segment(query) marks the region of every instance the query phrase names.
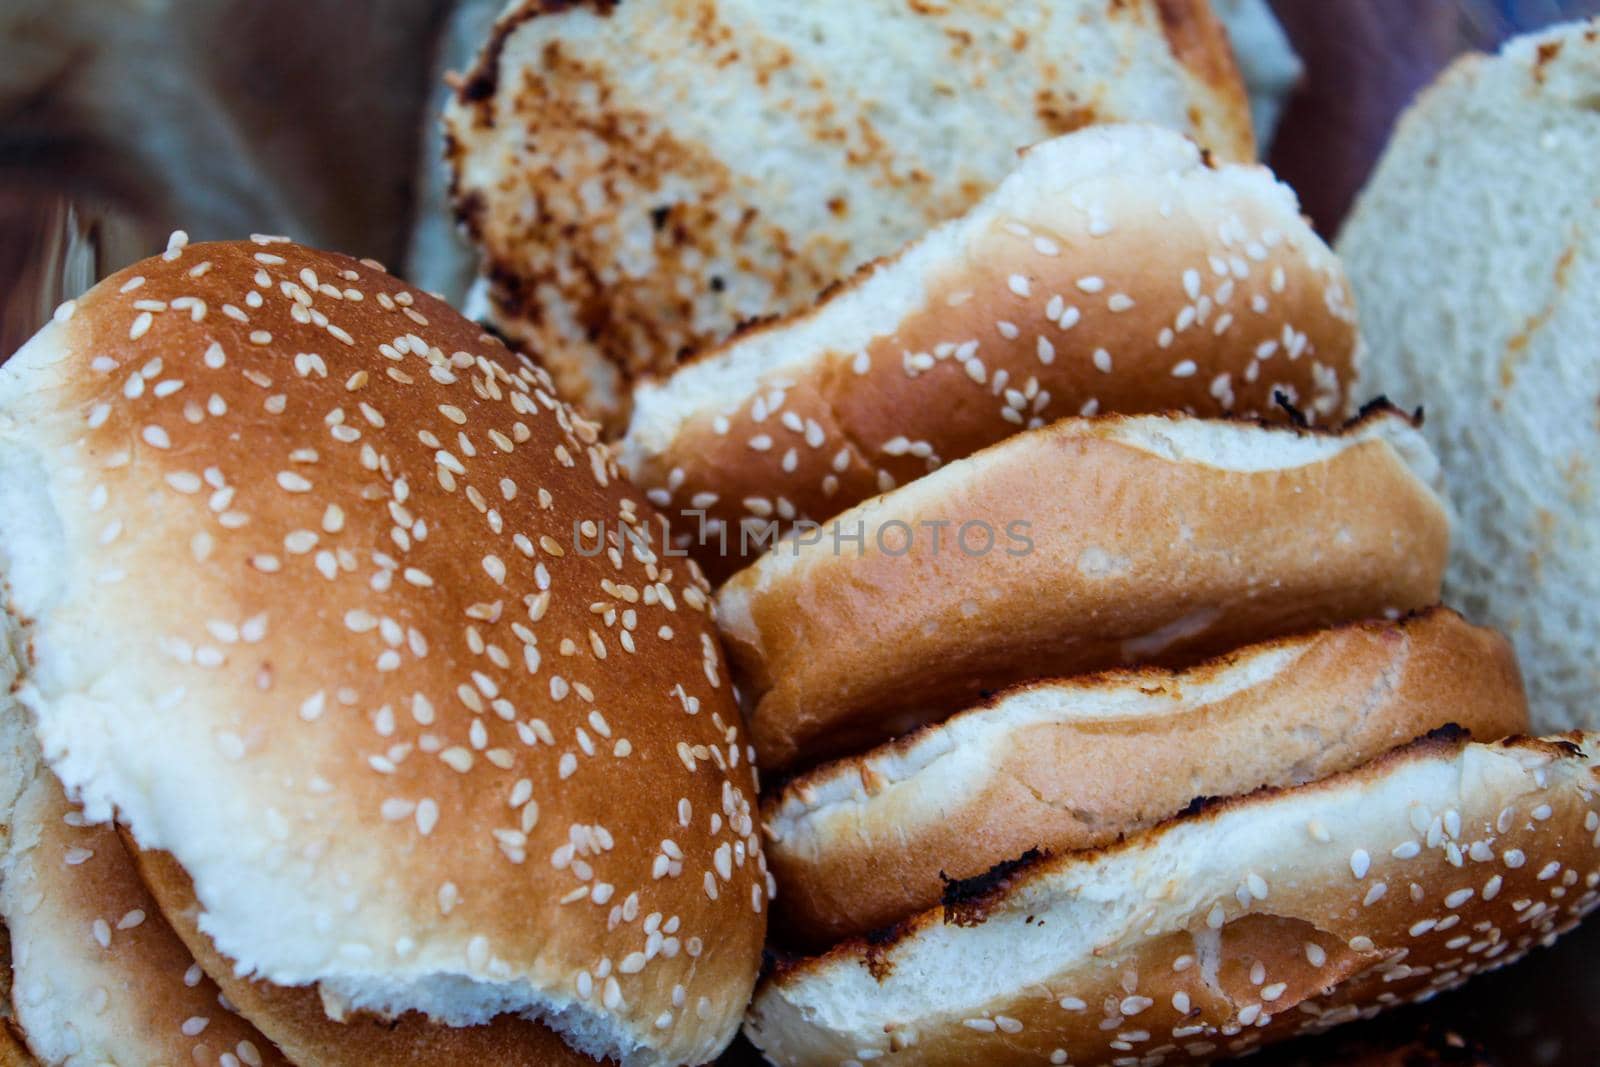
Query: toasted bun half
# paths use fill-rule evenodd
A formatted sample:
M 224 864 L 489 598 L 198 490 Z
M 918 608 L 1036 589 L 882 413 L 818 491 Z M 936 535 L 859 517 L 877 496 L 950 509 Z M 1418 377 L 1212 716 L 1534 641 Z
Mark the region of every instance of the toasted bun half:
M 18 1037 L 9 1054 L 0 1050 L 0 1064 L 193 1064 L 197 1067 L 289 1064 L 272 1043 L 219 999 L 219 989 L 204 976 L 151 897 L 113 827 L 88 825 L 43 763 L 24 712 L 9 697 L 9 683 L 0 700 L 0 815 L 4 825 L 5 849 L 0 858 L 0 913 L 9 934 L 13 970 L 7 1016 Z
M 979 0 L 955 4 L 909 4 L 893 0 L 690 0 L 669 4 L 519 0 L 506 9 L 473 69 L 462 80 L 445 118 L 457 213 L 482 247 L 495 324 L 550 365 L 564 391 L 601 413 L 624 414 L 629 377 L 669 369 L 679 354 L 725 338 L 741 320 L 806 307 L 818 291 L 966 209 L 1006 175 L 1017 149 L 1096 122 L 1142 121 L 1179 129 L 1229 160 L 1254 156 L 1247 101 L 1224 31 L 1204 0 Z
M 1033 147 L 993 193 L 967 213 L 870 268 L 808 312 L 756 328 L 684 365 L 662 382 L 641 384 L 621 454 L 624 467 L 664 510 L 703 512 L 709 543 L 699 546 L 698 521 L 677 525 L 714 578 L 742 565 L 740 527 L 827 517 L 1017 432 L 1072 414 L 1174 412 L 1280 417 L 1280 393 L 1315 420 L 1342 419 L 1353 374 L 1357 337 L 1348 290 L 1337 259 L 1301 218 L 1294 195 L 1263 167 L 1215 165 L 1181 135 L 1151 126 L 1094 127 Z M 726 553 L 714 549 L 723 526 L 731 533 Z
M 1183 672 L 1150 669 L 1026 685 L 868 754 L 832 763 L 787 784 L 762 806 L 770 861 L 782 890 L 774 917 L 790 942 L 820 947 L 883 927 L 938 903 L 947 881 L 969 879 L 1031 849 L 1059 852 L 1102 846 L 1176 814 L 1198 796 L 1236 796 L 1263 786 L 1294 786 L 1357 766 L 1448 721 L 1480 741 L 1527 733 L 1528 713 L 1514 656 L 1501 635 L 1471 626 L 1452 611 L 1437 609 L 1397 622 L 1362 623 L 1253 646 Z
M 637 1063 L 704 1062 L 731 1037 L 759 962 L 768 887 L 751 809 L 756 784 L 697 573 L 649 548 L 655 516 L 612 465 L 594 430 L 552 395 L 549 380 L 450 309 L 366 263 L 265 239 L 170 249 L 95 286 L 0 369 L 0 568 L 32 651 L 19 696 L 35 717 L 46 758 L 93 823 L 117 817 L 143 849 L 168 851 L 193 883 L 201 928 L 244 974 L 281 986 L 313 986 L 338 1010 L 392 1016 L 419 1011 L 440 1025 L 474 1026 L 504 1015 L 543 1020 L 585 1054 Z
M 1338 241 L 1358 292 L 1375 383 L 1397 396 L 1449 395 L 1427 425 L 1460 515 L 1446 595 L 1471 615 L 1506 631 L 1518 649 L 1539 731 L 1599 727 L 1600 641 L 1600 429 L 1595 382 L 1600 370 L 1600 231 L 1592 223 L 1600 206 L 1600 18 L 1513 40 L 1496 57 L 1473 55 L 1457 61 L 1407 112 Z
M 1596 903 L 1600 872 L 1595 735 L 1572 735 L 1570 740 L 1466 743 L 1457 732 L 1442 731 L 1354 770 L 1313 784 L 1214 804 L 1104 851 L 1035 861 L 952 892 L 944 908 L 923 913 L 884 939 L 848 943 L 822 957 L 782 967 L 759 987 L 746 1032 L 775 1064 L 808 1065 L 853 1061 L 941 1067 L 993 1062 L 1210 1062 L 1451 988 L 1479 971 L 1501 966 L 1578 922 Z
M 1137 664 L 1181 665 L 1275 636 L 1436 604 L 1449 537 L 1445 505 L 1430 486 L 1433 460 L 1411 420 L 1381 407 L 1336 433 L 1181 417 L 1070 419 L 1013 438 L 840 515 L 808 542 L 783 543 L 722 586 L 717 616 L 744 684 L 755 746 L 769 771 L 865 749 L 1013 683 Z

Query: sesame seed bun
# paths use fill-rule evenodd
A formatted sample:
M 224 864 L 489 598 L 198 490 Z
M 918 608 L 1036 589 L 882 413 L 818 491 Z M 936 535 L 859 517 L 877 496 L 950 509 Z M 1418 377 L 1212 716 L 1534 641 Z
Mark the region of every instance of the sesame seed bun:
M 846 942 L 825 956 L 781 966 L 758 990 L 746 1032 L 776 1065 L 864 1062 L 941 1067 L 992 1062 L 1098 1063 L 1159 1057 L 1166 1063 L 1208 1063 L 1293 1034 L 1318 1031 L 1391 1005 L 1430 998 L 1479 972 L 1504 965 L 1577 923 L 1600 900 L 1600 813 L 1596 809 L 1598 737 L 1468 744 L 1457 732 L 1445 731 L 1319 783 L 1213 804 L 1108 850 L 1033 860 L 974 885 L 956 886 L 944 907 L 923 913 L 880 940 Z
M 708 614 L 703 579 L 684 561 L 657 556 L 654 513 L 618 475 L 594 429 L 553 396 L 549 379 L 444 305 L 367 263 L 267 239 L 184 247 L 114 275 L 68 306 L 0 371 L 0 567 L 31 655 L 18 695 L 35 719 L 46 759 L 93 824 L 118 818 L 142 849 L 169 853 L 192 883 L 202 930 L 243 975 L 284 987 L 313 987 L 335 1013 L 425 1014 L 438 1026 L 469 1027 L 507 1015 L 541 1020 L 584 1054 L 642 1064 L 704 1062 L 730 1039 L 757 968 L 769 887 L 753 818 L 754 772 Z
M 1012 438 L 842 514 L 810 544 L 784 543 L 723 585 L 716 610 L 749 707 L 751 733 L 765 770 L 780 771 L 863 750 L 910 728 L 940 719 L 1011 683 L 1139 664 L 1181 666 L 1255 641 L 1436 604 L 1449 539 L 1446 506 L 1430 484 L 1434 462 L 1412 421 L 1380 406 L 1338 433 L 1173 416 L 1068 419 Z M 843 537 L 864 529 L 863 543 L 834 542 L 834 529 Z
M 1501 635 L 1471 626 L 1452 611 L 1436 609 L 1401 621 L 1360 623 L 1249 647 L 1182 672 L 1150 669 L 1022 685 L 936 725 L 859 756 L 826 765 L 770 794 L 762 808 L 770 861 L 783 892 L 775 903 L 777 928 L 793 942 L 817 948 L 891 924 L 938 903 L 948 880 L 970 879 L 1031 849 L 1059 852 L 1102 846 L 1177 814 L 1197 796 L 1235 796 L 1263 786 L 1292 786 L 1355 767 L 1448 721 L 1480 741 L 1527 733 L 1528 712 L 1514 656 Z
M 146 889 L 114 828 L 87 824 L 40 758 L 38 747 L 21 709 L 7 697 L 0 697 L 0 818 L 4 825 L 5 850 L 0 862 L 0 911 L 9 935 L 14 973 L 7 989 L 8 1022 L 18 1036 L 1 1041 L 0 1064 L 194 1063 L 195 1067 L 288 1065 L 273 1043 L 219 1000 L 219 990 L 198 967 Z
M 825 287 L 967 208 L 1006 175 L 1017 149 L 1090 124 L 1138 120 L 1182 130 L 1226 159 L 1254 158 L 1248 102 L 1224 31 L 1205 0 L 974 0 L 955 5 L 851 0 L 693 0 L 665 5 L 618 4 L 613 0 L 517 0 L 502 14 L 475 65 L 463 76 L 445 117 L 455 211 L 483 249 L 494 324 L 550 363 L 563 390 L 601 414 L 625 416 L 630 378 L 669 369 L 679 353 L 719 341 L 744 319 L 803 308 Z
M 716 580 L 750 561 L 737 532 L 775 520 L 822 519 L 1020 431 L 1071 414 L 1177 412 L 1285 417 L 1274 396 L 1283 394 L 1314 421 L 1342 420 L 1354 375 L 1357 334 L 1348 289 L 1337 259 L 1300 216 L 1295 196 L 1263 167 L 1215 164 L 1182 136 L 1153 126 L 1095 127 L 1032 147 L 997 188 L 971 211 L 869 268 L 810 310 L 758 327 L 691 360 L 660 383 L 641 382 L 620 461 L 656 504 L 673 512 L 692 508 L 732 534 L 726 553 L 710 545 L 698 558 Z

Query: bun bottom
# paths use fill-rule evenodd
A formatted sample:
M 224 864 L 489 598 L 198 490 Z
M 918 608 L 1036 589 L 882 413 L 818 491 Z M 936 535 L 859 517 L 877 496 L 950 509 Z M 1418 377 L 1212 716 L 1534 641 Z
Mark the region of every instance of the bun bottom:
M 139 850 L 129 842 L 141 874 L 175 930 L 201 966 L 232 1004 L 280 1047 L 291 1061 L 327 1067 L 462 1067 L 473 1064 L 500 1067 L 590 1067 L 599 1062 L 572 1049 L 556 1032 L 536 1021 L 503 1015 L 483 1026 L 454 1028 L 432 1023 L 425 1016 L 411 1012 L 392 1021 L 361 1013 L 339 1022 L 329 1018 L 315 987 L 285 987 L 238 977 L 232 962 L 220 955 L 198 924 L 199 909 L 190 879 L 167 853 Z
M 922 913 L 884 937 L 848 942 L 818 958 L 782 964 L 760 986 L 745 1032 L 775 1064 L 792 1065 L 871 1061 L 878 1067 L 940 1067 L 1030 1059 L 1059 1064 L 1118 1062 L 1208 1063 L 1438 994 L 1564 933 L 1600 902 L 1600 812 L 1597 808 L 1599 735 L 1469 744 L 1459 730 L 1441 730 L 1352 771 L 1313 784 L 1212 803 L 1117 846 L 1094 853 L 1032 858 L 984 879 L 952 885 L 942 907 Z

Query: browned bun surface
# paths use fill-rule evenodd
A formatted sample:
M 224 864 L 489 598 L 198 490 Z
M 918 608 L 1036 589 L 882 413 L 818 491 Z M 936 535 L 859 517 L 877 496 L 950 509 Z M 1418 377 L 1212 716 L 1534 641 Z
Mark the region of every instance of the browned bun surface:
M 359 1012 L 339 1020 L 331 1019 L 315 987 L 283 987 L 238 976 L 234 964 L 218 954 L 212 941 L 198 928 L 199 909 L 189 879 L 167 853 L 136 850 L 138 870 L 176 933 L 229 1002 L 273 1039 L 292 1063 L 322 1067 L 449 1067 L 476 1064 L 510 1067 L 580 1067 L 598 1062 L 572 1049 L 560 1036 L 538 1022 L 502 1015 L 487 1024 L 469 1027 L 451 1027 L 435 1024 L 415 1012 L 390 1020 Z
M 1243 795 L 1263 786 L 1293 786 L 1345 771 L 1449 722 L 1483 742 L 1528 732 L 1528 710 L 1514 656 L 1501 634 L 1471 626 L 1452 611 L 1435 609 L 1401 621 L 1361 623 L 1246 648 L 1182 672 L 1150 669 L 1028 684 L 869 753 L 822 766 L 769 795 L 762 806 L 769 858 L 782 891 L 775 905 L 774 924 L 785 940 L 816 948 L 887 925 L 938 903 L 949 880 L 969 879 L 1030 850 L 1064 852 L 1106 845 L 1182 811 L 1196 797 Z
M 93 822 L 125 825 L 142 848 L 169 852 L 192 881 L 206 933 L 242 973 L 283 987 L 316 987 L 335 1014 L 418 1015 L 464 1029 L 504 1016 L 537 1018 L 583 1052 L 651 1065 L 706 1061 L 733 1037 L 759 965 L 769 887 L 755 818 L 756 776 L 710 616 L 706 584 L 688 560 L 662 558 L 657 515 L 617 470 L 595 429 L 555 395 L 549 377 L 446 305 L 368 262 L 265 238 L 173 247 L 113 275 L 73 302 L 0 369 L 0 578 L 10 586 L 6 612 L 30 653 L 19 689 L 51 768 Z
M 742 681 L 754 742 L 766 769 L 779 771 L 864 749 L 1016 682 L 1140 664 L 1183 665 L 1263 639 L 1436 604 L 1449 538 L 1444 503 L 1424 480 L 1433 461 L 1413 424 L 1391 410 L 1378 410 L 1337 434 L 1177 417 L 1069 419 L 1015 437 L 845 513 L 830 525 L 844 535 L 864 530 L 864 540 L 781 544 L 718 591 L 717 618 Z
M 1600 899 L 1600 813 L 1597 809 L 1597 735 L 1478 744 L 1442 730 L 1358 768 L 1316 783 L 1212 804 L 1106 850 L 1034 860 L 973 885 L 954 885 L 944 907 L 924 912 L 881 938 L 847 942 L 823 956 L 782 965 L 760 986 L 745 1032 L 779 1067 L 869 1060 L 883 1067 L 953 1067 L 992 1062 L 1207 1064 L 1449 990 L 1479 972 L 1504 965 L 1574 926 Z
M 685 541 L 716 582 L 759 554 L 744 548 L 768 522 L 818 521 L 1020 431 L 1064 416 L 1179 411 L 1287 419 L 1274 397 L 1282 395 L 1319 423 L 1342 419 L 1356 374 L 1356 319 L 1340 263 L 1299 214 L 1294 195 L 1263 167 L 1216 164 L 1178 134 L 1151 126 L 1094 127 L 1031 148 L 1001 185 L 969 213 L 934 230 L 796 316 L 760 325 L 635 391 L 633 419 L 620 451 L 625 468 L 668 512 L 695 511 L 681 531 L 707 530 Z

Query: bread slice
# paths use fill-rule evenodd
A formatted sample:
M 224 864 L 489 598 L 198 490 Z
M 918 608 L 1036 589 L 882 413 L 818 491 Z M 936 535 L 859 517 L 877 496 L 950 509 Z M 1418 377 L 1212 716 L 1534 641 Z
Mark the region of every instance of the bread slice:
M 666 5 L 520 0 L 507 9 L 445 115 L 456 212 L 483 248 L 496 325 L 550 366 L 562 390 L 600 414 L 623 412 L 628 378 L 670 367 L 680 352 L 723 339 L 741 320 L 803 308 L 821 289 L 966 208 L 1002 179 L 1020 148 L 1095 122 L 1147 121 L 1184 131 L 1225 159 L 1254 158 L 1247 100 L 1224 33 L 1205 0 L 978 0 L 959 4 L 869 0 L 692 0 Z
M 1600 208 L 1600 26 L 1598 19 L 1515 40 L 1498 56 L 1459 60 L 1408 112 L 1339 241 L 1361 304 L 1373 384 L 1399 398 L 1439 397 L 1426 428 L 1444 466 L 1461 520 L 1446 589 L 1469 615 L 1508 631 L 1525 668 L 1536 728 L 1550 730 L 1600 725 L 1594 698 L 1600 684 L 1600 478 L 1595 465 L 1600 452 L 1600 228 L 1593 225 Z
M 1445 505 L 1430 485 L 1432 458 L 1412 422 L 1393 410 L 1379 407 L 1338 434 L 1173 416 L 1067 419 L 1020 435 L 840 515 L 808 542 L 783 543 L 721 587 L 716 611 L 749 708 L 752 738 L 765 770 L 777 771 L 864 749 L 1016 682 L 1137 664 L 1183 665 L 1266 638 L 1436 604 L 1449 536 Z
M 746 543 L 770 523 L 826 519 L 863 500 L 1027 428 L 1071 414 L 1165 412 L 1281 417 L 1280 393 L 1315 421 L 1342 418 L 1355 373 L 1356 327 L 1347 287 L 1338 261 L 1300 216 L 1294 194 L 1260 166 L 1217 165 L 1177 133 L 1149 126 L 1105 126 L 1085 130 L 1032 147 L 993 193 L 967 213 L 873 266 L 809 311 L 755 329 L 691 361 L 660 383 L 642 382 L 620 454 L 624 467 L 668 513 L 695 512 L 677 526 L 712 578 L 726 577 L 754 556 Z
M 1435 609 L 1400 621 L 1361 623 L 1254 646 L 1182 672 L 1152 669 L 1030 684 L 1008 691 L 944 723 L 800 777 L 768 797 L 763 809 L 771 862 L 781 889 L 774 913 L 780 933 L 791 942 L 817 947 L 883 927 L 938 903 L 947 881 L 971 878 L 1030 849 L 1058 852 L 1106 845 L 1179 812 L 1197 796 L 1233 796 L 1264 786 L 1291 786 L 1347 770 L 1449 722 L 1480 741 L 1528 732 L 1527 708 L 1513 654 L 1501 635 L 1471 626 L 1453 611 Z
M 863 1063 L 944 1067 L 993 1062 L 1086 1063 L 1213 1062 L 1298 1033 L 1315 1032 L 1392 1005 L 1428 999 L 1479 972 L 1501 966 L 1576 924 L 1600 900 L 1600 846 L 1595 735 L 1475 744 L 1445 730 L 1352 771 L 1314 784 L 1209 805 L 1106 851 L 1028 861 L 975 883 L 953 886 L 946 903 L 877 940 L 849 942 L 822 957 L 782 966 L 759 988 L 745 1030 L 774 1064 Z

